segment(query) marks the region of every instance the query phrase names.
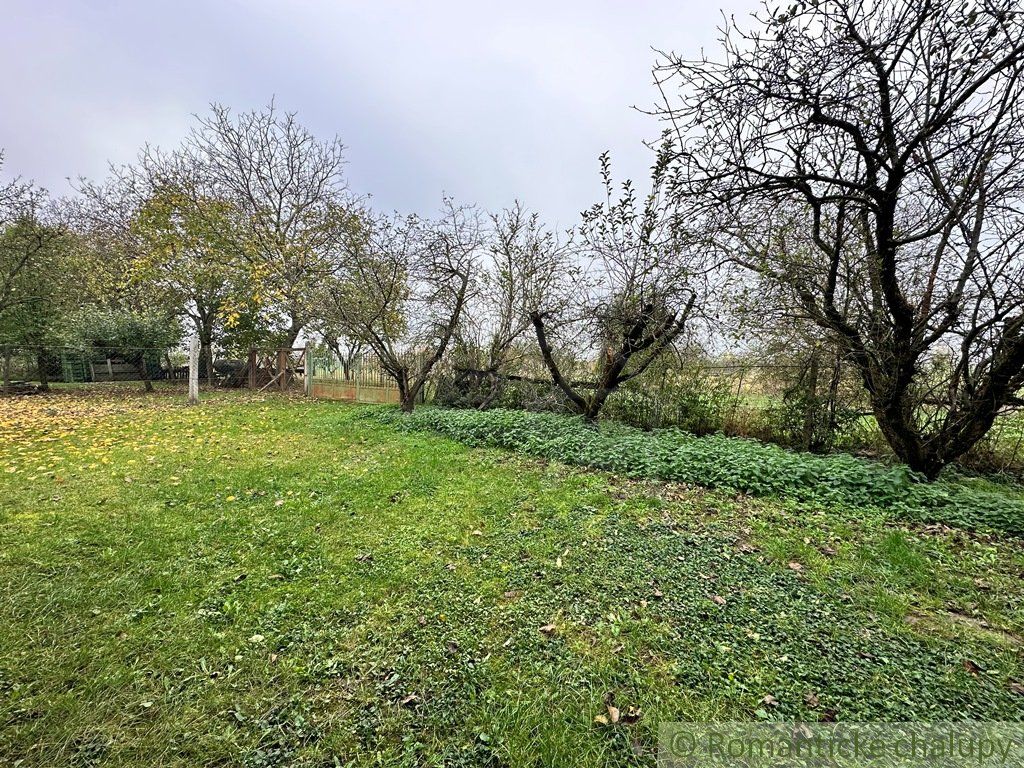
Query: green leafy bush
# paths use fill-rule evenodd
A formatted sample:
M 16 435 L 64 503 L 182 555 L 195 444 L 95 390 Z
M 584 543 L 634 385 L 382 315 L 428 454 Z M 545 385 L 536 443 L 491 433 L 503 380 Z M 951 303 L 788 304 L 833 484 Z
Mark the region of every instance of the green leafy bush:
M 604 417 L 614 419 L 645 429 L 676 427 L 697 435 L 721 431 L 725 428 L 730 415 L 735 410 L 736 400 L 731 382 L 723 378 L 711 376 L 697 366 L 690 366 L 652 380 L 632 380 L 610 397 L 604 411 Z
M 655 478 L 758 495 L 776 496 L 810 504 L 882 507 L 906 518 L 1024 534 L 1024 498 L 997 489 L 974 488 L 954 481 L 919 482 L 906 467 L 885 465 L 847 455 L 820 455 L 794 452 L 750 440 L 713 435 L 698 437 L 674 428 L 647 432 L 622 425 L 587 426 L 575 416 L 507 410 L 467 411 L 427 408 L 406 415 L 394 409 L 372 409 L 368 415 L 400 428 L 432 430 L 469 445 L 506 448 L 526 454 L 641 477 Z

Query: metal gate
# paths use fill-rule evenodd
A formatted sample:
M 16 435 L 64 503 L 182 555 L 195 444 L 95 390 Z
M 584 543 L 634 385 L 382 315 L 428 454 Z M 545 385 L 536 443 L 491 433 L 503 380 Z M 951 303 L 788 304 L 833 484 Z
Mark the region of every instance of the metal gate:
M 365 403 L 399 403 L 399 391 L 396 382 L 383 368 L 371 352 L 358 353 L 347 360 L 340 359 L 330 348 L 310 349 L 308 358 L 311 369 L 311 394 L 315 397 Z

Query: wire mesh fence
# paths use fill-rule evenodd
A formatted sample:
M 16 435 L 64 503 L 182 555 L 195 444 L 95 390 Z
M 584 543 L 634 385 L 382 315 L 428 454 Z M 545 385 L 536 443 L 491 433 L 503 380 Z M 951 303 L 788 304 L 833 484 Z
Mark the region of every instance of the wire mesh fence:
M 169 350 L 149 348 L 114 347 L 32 347 L 2 347 L 0 351 L 0 369 L 3 391 L 8 394 L 29 393 L 48 390 L 51 385 L 78 385 L 136 381 L 151 389 L 154 382 L 172 380 L 181 374 Z
M 889 452 L 854 371 L 841 365 L 774 364 L 693 362 L 668 365 L 622 386 L 609 397 L 601 417 L 646 429 L 675 427 L 697 434 L 719 433 L 752 438 L 794 448 L 881 455 Z M 399 384 L 370 350 L 353 350 L 345 354 L 325 347 L 251 350 L 239 355 L 206 348 L 200 356 L 199 377 L 202 388 L 237 388 L 260 392 L 284 392 L 363 403 L 399 403 Z M 188 355 L 186 350 L 130 347 L 0 347 L 0 395 L 30 395 L 54 390 L 99 391 L 114 386 L 187 392 Z M 416 401 L 463 408 L 506 408 L 562 412 L 572 411 L 567 400 L 540 366 L 521 366 L 515 374 L 486 372 L 445 361 L 437 366 Z M 981 470 L 1024 471 L 1024 412 L 1008 412 L 999 416 L 989 434 L 962 463 Z M 416 371 L 423 357 L 410 352 L 409 369 Z
M 703 360 L 669 361 L 618 387 L 607 400 L 601 416 L 647 429 L 677 427 L 696 433 L 723 432 L 734 434 L 764 433 L 770 422 L 786 421 L 786 442 L 796 443 L 821 441 L 821 436 L 815 433 L 866 412 L 868 407 L 852 379 L 852 372 L 839 368 L 830 370 L 797 364 L 743 363 L 713 364 Z M 544 411 L 573 411 L 572 404 L 554 383 L 544 365 L 528 360 L 526 365 L 517 365 L 514 373 L 489 371 L 463 366 L 449 366 L 438 374 L 438 402 L 455 407 L 486 408 L 500 407 Z M 564 377 L 584 396 L 593 388 L 601 373 L 580 364 Z
M 175 348 L 50 346 L 46 347 L 0 347 L 1 391 L 6 394 L 32 394 L 56 388 L 86 388 L 90 385 L 138 383 L 148 391 L 156 387 L 186 387 L 189 375 L 187 350 Z M 244 355 L 228 355 L 206 347 L 201 351 L 198 370 L 199 383 L 204 387 L 291 390 L 305 390 L 305 349 L 253 349 Z

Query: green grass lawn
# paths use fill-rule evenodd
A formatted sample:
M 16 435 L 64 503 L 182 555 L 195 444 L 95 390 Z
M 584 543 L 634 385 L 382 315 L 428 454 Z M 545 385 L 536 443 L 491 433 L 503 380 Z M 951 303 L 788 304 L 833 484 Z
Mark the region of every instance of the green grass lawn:
M 345 765 L 549 766 L 653 764 L 658 722 L 669 720 L 792 719 L 827 720 L 1020 719 L 1024 710 L 1024 546 L 1021 539 L 897 520 L 880 511 L 796 503 L 624 478 L 486 449 L 471 449 L 429 433 L 400 431 L 340 404 L 219 393 L 190 410 L 177 395 L 113 389 L 0 401 L 0 766 Z M 597 722 L 612 698 L 623 718 L 616 724 Z

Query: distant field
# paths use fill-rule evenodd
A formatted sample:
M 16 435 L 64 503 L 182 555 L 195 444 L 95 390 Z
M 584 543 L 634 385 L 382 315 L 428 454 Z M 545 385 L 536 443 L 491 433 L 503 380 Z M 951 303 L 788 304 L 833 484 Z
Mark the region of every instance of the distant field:
M 111 388 L 0 401 L 0 765 L 40 766 L 653 765 L 657 723 L 668 720 L 793 719 L 824 720 L 1020 720 L 1024 707 L 1024 542 L 1019 538 L 900 521 L 884 511 L 745 496 L 576 468 L 391 427 L 340 404 L 222 392 L 189 409 L 177 395 Z M 610 700 L 624 717 L 606 724 Z

